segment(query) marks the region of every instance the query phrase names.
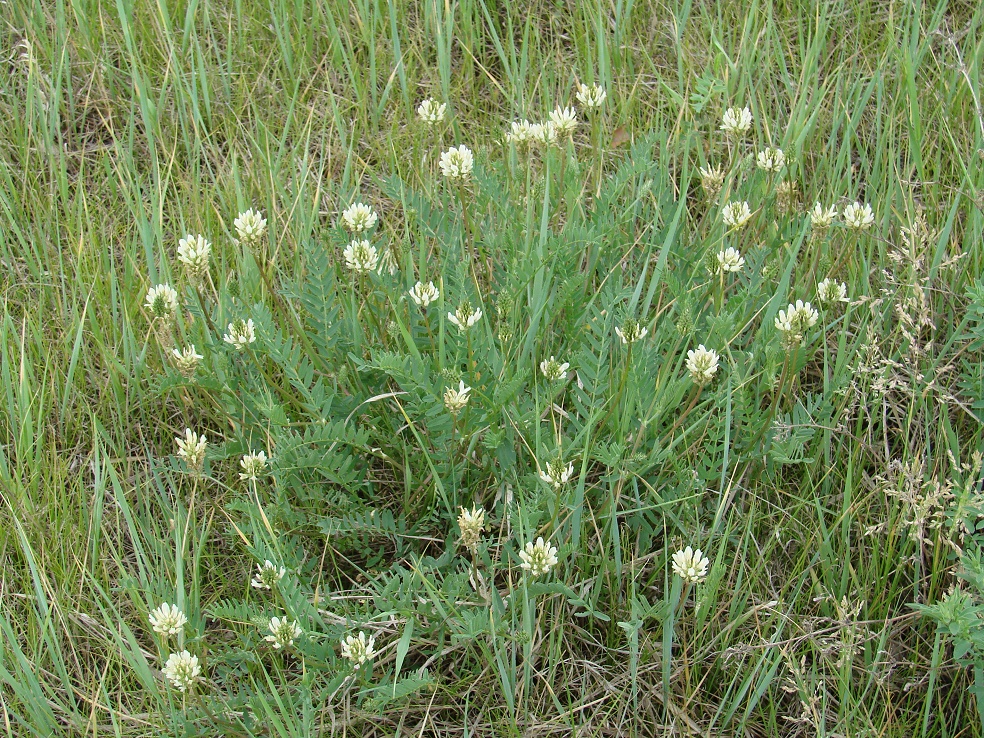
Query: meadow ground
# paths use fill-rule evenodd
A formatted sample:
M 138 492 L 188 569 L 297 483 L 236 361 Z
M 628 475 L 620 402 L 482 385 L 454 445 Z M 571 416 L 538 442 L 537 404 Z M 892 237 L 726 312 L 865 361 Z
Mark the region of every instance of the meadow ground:
M 204 1 L 10 0 L 2 4 L 0 102 L 0 728 L 6 736 L 664 736 L 980 736 L 984 701 L 981 445 L 984 410 L 984 219 L 983 9 L 974 2 L 590 2 Z

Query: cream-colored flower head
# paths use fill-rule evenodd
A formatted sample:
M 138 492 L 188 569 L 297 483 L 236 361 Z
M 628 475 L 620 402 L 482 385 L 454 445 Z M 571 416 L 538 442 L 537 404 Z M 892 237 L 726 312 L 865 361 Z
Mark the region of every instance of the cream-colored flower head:
M 444 120 L 447 106 L 446 103 L 438 103 L 430 97 L 421 102 L 416 111 L 419 119 L 429 126 L 432 126 Z
M 176 348 L 172 350 L 171 357 L 175 366 L 182 375 L 189 379 L 194 377 L 200 362 L 204 357 L 196 352 L 196 347 L 192 344 L 181 350 Z
M 648 333 L 648 329 L 644 327 L 636 320 L 632 318 L 626 319 L 621 327 L 616 327 L 614 331 L 624 345 L 629 345 L 643 339 Z
M 820 314 L 809 303 L 798 299 L 795 304 L 790 303 L 785 310 L 780 310 L 775 320 L 775 326 L 782 336 L 783 342 L 788 348 L 803 344 L 807 331 L 817 323 Z
M 545 360 L 540 363 L 540 369 L 542 374 L 548 381 L 553 382 L 563 380 L 567 378 L 567 372 L 570 366 L 568 362 L 560 363 L 552 355 L 549 360 Z
M 164 603 L 149 613 L 149 621 L 153 630 L 161 635 L 166 636 L 177 635 L 182 632 L 188 621 L 183 612 L 174 604 Z
M 528 542 L 525 547 L 519 554 L 521 561 L 520 567 L 529 572 L 534 577 L 548 574 L 558 562 L 557 553 L 557 548 L 544 541 L 543 537 L 538 537 L 536 542 Z
M 485 527 L 485 512 L 483 507 L 477 506 L 473 506 L 472 510 L 467 510 L 463 507 L 460 508 L 460 514 L 457 520 L 461 535 L 460 543 L 474 554 L 480 542 L 481 534 Z
M 725 178 L 725 174 L 720 165 L 712 168 L 709 164 L 708 167 L 700 167 L 701 183 L 708 201 L 712 199 L 719 193 L 723 186 Z
M 545 468 L 540 470 L 539 475 L 540 479 L 556 489 L 560 488 L 570 480 L 574 472 L 574 466 L 572 462 L 565 467 L 561 458 L 554 461 L 549 461 L 545 464 Z
M 820 202 L 816 202 L 815 206 L 809 212 L 812 228 L 819 231 L 825 231 L 831 226 L 835 219 L 837 214 L 836 208 L 833 205 L 825 209 Z
M 601 106 L 607 97 L 607 92 L 603 87 L 598 85 L 590 86 L 581 83 L 575 96 L 579 103 L 586 108 L 597 108 Z
M 265 636 L 265 640 L 271 643 L 275 649 L 285 649 L 293 645 L 295 640 L 301 636 L 303 632 L 296 621 L 292 621 L 285 617 L 284 618 L 272 617 L 269 622 L 268 627 L 270 634 Z
M 367 274 L 375 269 L 379 261 L 379 256 L 376 248 L 367 240 L 362 240 L 356 239 L 349 243 L 343 251 L 343 255 L 347 268 L 357 274 Z
M 178 298 L 177 293 L 168 283 L 164 283 L 151 287 L 146 296 L 145 306 L 150 312 L 154 318 L 169 321 L 173 318 L 178 309 Z
M 846 284 L 829 278 L 824 278 L 818 285 L 817 291 L 819 303 L 824 307 L 829 309 L 842 302 L 849 302 Z
M 739 251 L 731 246 L 717 253 L 718 273 L 736 273 L 741 271 L 745 262 Z
M 694 383 L 700 385 L 706 384 L 712 380 L 718 369 L 719 357 L 715 350 L 707 349 L 701 343 L 696 350 L 689 350 L 687 354 L 686 367 Z
M 439 168 L 445 177 L 452 180 L 467 180 L 471 175 L 474 164 L 474 159 L 472 151 L 466 145 L 456 146 L 441 154 L 439 162 Z
M 751 128 L 753 118 L 749 108 L 747 107 L 741 109 L 733 107 L 726 110 L 723 117 L 720 129 L 728 135 L 734 138 L 740 138 L 746 135 Z
M 696 584 L 704 580 L 707 576 L 710 560 L 704 555 L 700 549 L 695 550 L 688 546 L 672 555 L 672 568 L 674 573 L 679 576 L 686 582 Z
M 170 654 L 164 667 L 163 672 L 166 678 L 181 692 L 185 692 L 192 688 L 199 679 L 201 674 L 201 670 L 197 656 L 192 655 L 189 651 L 185 650 Z
M 175 440 L 178 448 L 177 455 L 184 460 L 188 467 L 195 472 L 200 472 L 204 464 L 208 443 L 204 434 L 200 435 L 189 428 L 186 429 L 184 437 L 176 437 Z
M 473 309 L 470 304 L 466 302 L 459 305 L 454 313 L 449 312 L 447 316 L 449 321 L 455 325 L 461 332 L 465 332 L 476 324 L 482 316 L 482 309 Z
M 549 114 L 549 119 L 556 131 L 557 137 L 572 136 L 576 129 L 578 121 L 576 112 L 573 107 L 562 108 L 558 107 Z
M 530 140 L 545 146 L 555 145 L 558 140 L 558 132 L 554 122 L 549 120 L 542 123 L 535 123 L 531 125 L 530 132 Z
M 349 231 L 356 234 L 362 233 L 371 229 L 377 222 L 378 216 L 371 207 L 360 202 L 353 204 L 343 211 L 341 221 L 344 227 Z
M 230 344 L 238 351 L 243 351 L 256 340 L 255 326 L 252 319 L 242 319 L 240 318 L 228 324 L 227 328 L 227 332 L 223 337 L 224 342 Z
M 234 225 L 239 241 L 245 244 L 256 244 L 266 235 L 267 229 L 267 220 L 263 217 L 261 212 L 250 208 L 247 211 L 240 213 L 234 221 Z
M 874 222 L 874 216 L 870 205 L 855 202 L 846 206 L 843 211 L 842 216 L 845 224 L 850 228 L 858 231 L 868 229 Z
M 282 580 L 286 573 L 285 567 L 277 566 L 269 560 L 265 560 L 262 565 L 257 564 L 258 572 L 251 581 L 251 586 L 257 589 L 270 590 Z
M 531 139 L 532 125 L 529 120 L 523 119 L 524 120 L 511 122 L 510 127 L 506 132 L 505 137 L 505 142 L 520 145 L 528 143 Z
M 341 656 L 349 661 L 357 668 L 361 666 L 375 656 L 377 652 L 374 647 L 375 640 L 374 636 L 367 637 L 365 632 L 360 631 L 357 637 L 352 635 L 345 637 L 341 640 Z
M 463 381 L 459 381 L 459 389 L 447 388 L 443 396 L 444 403 L 449 412 L 453 415 L 457 415 L 467 404 L 471 388 L 466 386 Z
M 786 158 L 782 149 L 776 148 L 767 148 L 757 154 L 757 166 L 762 169 L 771 172 L 778 172 L 785 166 Z
M 743 201 L 741 202 L 730 202 L 726 204 L 722 210 L 722 218 L 725 225 L 732 229 L 737 229 L 745 226 L 751 220 L 752 214 L 748 203 Z
M 211 251 L 211 244 L 201 235 L 189 234 L 179 240 L 177 252 L 179 262 L 183 265 L 191 280 L 196 283 L 203 279 L 208 274 Z
M 240 461 L 240 465 L 242 470 L 239 475 L 241 480 L 257 481 L 258 477 L 263 475 L 268 465 L 268 459 L 265 452 L 262 450 L 258 452 L 251 452 L 243 456 Z
M 425 284 L 419 280 L 409 291 L 410 298 L 420 307 L 425 309 L 432 303 L 436 301 L 440 298 L 440 293 L 437 287 L 430 281 Z

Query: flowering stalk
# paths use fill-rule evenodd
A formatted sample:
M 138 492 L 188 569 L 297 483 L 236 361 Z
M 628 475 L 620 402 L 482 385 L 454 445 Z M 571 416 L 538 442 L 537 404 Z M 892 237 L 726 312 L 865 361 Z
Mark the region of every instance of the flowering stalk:
M 463 221 L 462 240 L 462 251 L 464 256 L 469 259 L 473 280 L 477 290 L 481 292 L 480 285 L 477 276 L 475 262 L 479 257 L 477 245 L 474 250 L 470 248 L 470 244 L 473 240 L 469 212 L 469 204 L 466 187 L 464 178 L 459 180 L 458 194 L 461 204 L 461 208 Z M 492 276 L 490 270 L 489 277 L 491 283 Z M 491 264 L 489 268 L 491 271 Z
M 725 269 L 719 269 L 719 290 L 718 288 L 716 311 L 719 317 L 723 309 L 725 285 Z
M 691 390 L 689 402 L 684 410 L 671 427 L 667 434 L 665 439 L 660 442 L 660 447 L 667 447 L 671 444 L 675 432 L 689 415 L 694 408 L 701 393 L 701 386 L 694 386 Z
M 463 220 L 462 243 L 463 250 L 466 254 L 470 252 L 469 245 L 471 238 L 471 229 L 468 208 L 468 201 L 464 179 L 459 179 L 458 194 L 461 205 L 462 216 Z
M 568 144 L 566 141 L 564 145 L 560 150 L 560 154 L 561 158 L 558 179 L 558 195 L 557 214 L 559 215 L 565 204 L 565 175 L 568 158 Z
M 627 378 L 631 364 L 632 357 L 633 341 L 627 344 L 627 353 L 625 363 L 621 375 L 618 389 L 609 409 L 609 415 L 620 402 L 627 382 Z
M 596 177 L 595 196 L 599 196 L 602 180 L 602 175 L 603 163 L 602 159 L 601 120 L 601 114 L 599 110 L 592 118 L 592 133 L 593 151 L 595 162 Z
M 754 449 L 756 445 L 764 436 L 767 431 L 771 427 L 776 415 L 779 403 L 783 396 L 783 389 L 785 385 L 787 376 L 790 374 L 790 354 L 786 351 L 782 370 L 774 399 L 770 407 L 768 417 L 762 424 L 759 430 L 751 441 L 749 448 Z M 793 350 L 793 359 L 794 361 L 799 348 Z M 792 387 L 792 381 L 790 381 L 790 387 Z M 790 393 L 790 403 L 792 401 Z

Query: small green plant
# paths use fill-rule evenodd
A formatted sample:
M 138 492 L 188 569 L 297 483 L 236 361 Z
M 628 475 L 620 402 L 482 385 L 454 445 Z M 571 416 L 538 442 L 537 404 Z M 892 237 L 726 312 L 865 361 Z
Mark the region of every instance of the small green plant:
M 734 735 L 980 735 L 980 466 L 984 373 L 979 69 L 984 8 L 968 4 L 822 2 L 805 15 L 787 4 L 388 2 L 34 3 L 6 2 L 0 100 L 0 702 L 8 735 L 132 736 L 491 735 Z

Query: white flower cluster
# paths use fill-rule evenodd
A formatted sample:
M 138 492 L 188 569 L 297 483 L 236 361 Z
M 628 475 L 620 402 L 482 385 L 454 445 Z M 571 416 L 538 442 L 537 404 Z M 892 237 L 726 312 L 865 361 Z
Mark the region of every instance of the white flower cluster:
M 549 114 L 549 121 L 553 126 L 557 137 L 572 136 L 577 126 L 577 117 L 575 109 L 572 107 L 563 108 L 559 107 Z
M 854 230 L 867 230 L 874 222 L 874 216 L 870 205 L 858 202 L 854 202 L 846 206 L 842 213 L 843 220 L 848 227 Z
M 180 692 L 185 692 L 192 688 L 199 679 L 201 674 L 201 670 L 197 656 L 192 655 L 187 649 L 180 652 L 170 654 L 163 670 L 165 676 Z
M 184 460 L 187 465 L 193 472 L 198 473 L 202 470 L 208 445 L 206 437 L 186 428 L 184 437 L 176 437 L 175 439 L 178 449 L 177 455 Z
M 432 303 L 436 301 L 440 298 L 440 293 L 437 287 L 430 281 L 425 284 L 419 280 L 409 291 L 409 295 L 416 305 L 425 309 Z
M 528 542 L 525 547 L 519 554 L 521 561 L 520 567 L 529 572 L 534 577 L 548 574 L 553 567 L 558 563 L 557 548 L 544 541 L 543 537 L 538 537 L 536 542 Z
M 525 144 L 530 142 L 532 135 L 532 125 L 529 120 L 523 119 L 524 120 L 511 122 L 510 127 L 506 132 L 505 137 L 505 142 L 520 145 Z
M 264 450 L 257 452 L 251 452 L 243 456 L 240 461 L 240 465 L 242 470 L 239 475 L 241 480 L 248 480 L 256 482 L 259 476 L 263 474 L 268 464 L 268 459 Z
M 753 119 L 752 115 L 748 107 L 741 109 L 732 107 L 725 111 L 720 128 L 724 132 L 729 136 L 733 138 L 740 138 L 747 134 L 751 127 Z
M 607 97 L 607 92 L 602 86 L 596 85 L 590 86 L 581 83 L 575 96 L 581 105 L 587 108 L 596 108 L 600 107 Z
M 149 621 L 153 630 L 164 637 L 180 634 L 188 621 L 183 612 L 175 605 L 167 603 L 163 603 L 149 614 Z
M 757 154 L 757 166 L 762 169 L 771 172 L 778 172 L 785 166 L 786 160 L 784 152 L 778 148 L 767 148 Z
M 374 635 L 367 638 L 365 632 L 360 631 L 357 637 L 350 635 L 341 639 L 341 656 L 349 661 L 357 668 L 361 666 L 375 656 L 377 652 L 374 647 L 375 641 Z
M 730 202 L 726 204 L 722 211 L 722 218 L 724 222 L 729 228 L 736 229 L 743 227 L 750 221 L 752 214 L 749 204 L 743 201 L 741 202 Z
M 711 381 L 718 369 L 719 357 L 715 350 L 707 349 L 701 343 L 696 350 L 690 349 L 687 354 L 686 367 L 692 380 L 698 385 L 704 385 Z
M 701 582 L 707 576 L 710 560 L 704 555 L 700 549 L 694 550 L 690 545 L 672 555 L 672 568 L 674 573 L 679 576 L 686 582 L 693 584 Z
M 272 617 L 268 624 L 268 628 L 270 635 L 265 636 L 265 640 L 271 643 L 275 649 L 285 649 L 293 645 L 295 640 L 301 636 L 303 632 L 297 622 L 285 618 Z
M 718 274 L 731 273 L 736 273 L 741 271 L 745 262 L 739 251 L 731 246 L 717 253 Z
M 476 324 L 482 316 L 482 309 L 473 309 L 470 304 L 466 302 L 459 305 L 454 313 L 449 312 L 447 316 L 449 321 L 455 325 L 461 332 L 465 332 Z
M 341 221 L 344 227 L 349 231 L 356 234 L 362 233 L 371 229 L 377 222 L 378 216 L 372 208 L 360 202 L 361 203 L 355 203 L 343 211 L 341 217 Z
M 211 244 L 201 235 L 189 234 L 179 240 L 179 245 L 177 250 L 178 260 L 182 263 L 192 282 L 196 283 L 203 279 L 208 272 L 211 252 Z
M 443 121 L 445 117 L 447 107 L 446 103 L 438 103 L 430 97 L 421 102 L 416 111 L 419 119 L 429 126 L 432 126 Z
M 845 302 L 849 302 L 847 295 L 847 287 L 845 283 L 841 282 L 839 283 L 829 278 L 825 278 L 818 285 L 817 291 L 818 295 L 818 300 L 823 307 L 828 308 L 835 307 L 838 303 Z
M 450 180 L 465 181 L 470 177 L 474 166 L 474 159 L 472 151 L 466 145 L 460 145 L 442 153 L 439 160 L 439 167 L 443 175 Z
M 471 388 L 466 386 L 463 381 L 459 381 L 459 389 L 448 388 L 443 395 L 443 400 L 446 407 L 452 415 L 457 415 L 467 404 Z
M 251 319 L 238 319 L 228 324 L 227 328 L 227 332 L 223 337 L 224 342 L 230 344 L 238 351 L 243 351 L 256 340 L 255 327 L 253 320 Z
M 556 360 L 554 356 L 550 356 L 549 360 L 545 360 L 540 363 L 540 369 L 542 374 L 548 381 L 553 382 L 564 380 L 567 378 L 567 372 L 570 366 L 568 362 L 561 363 Z
M 460 514 L 457 520 L 461 535 L 460 541 L 463 546 L 474 553 L 477 549 L 481 536 L 481 534 L 485 527 L 485 512 L 483 507 L 475 506 L 470 511 L 461 506 L 460 510 Z
M 177 293 L 168 283 L 164 283 L 151 287 L 146 296 L 145 306 L 150 312 L 154 318 L 169 321 L 173 318 L 178 308 L 178 298 Z
M 357 239 L 349 243 L 343 251 L 343 255 L 347 268 L 356 274 L 366 274 L 372 271 L 377 267 L 379 261 L 378 250 L 367 240 L 361 240 Z
M 545 470 L 540 470 L 539 475 L 540 479 L 558 489 L 569 481 L 573 475 L 574 469 L 573 462 L 565 467 L 562 460 L 560 459 L 554 461 L 550 461 L 545 464 Z
M 181 350 L 176 348 L 172 350 L 171 356 L 175 366 L 182 375 L 189 379 L 194 377 L 200 362 L 204 357 L 197 353 L 195 346 L 192 344 Z
M 832 225 L 837 214 L 836 208 L 832 206 L 825 208 L 819 201 L 815 205 L 809 213 L 813 229 L 820 232 L 826 231 Z
M 719 193 L 723 186 L 725 178 L 725 174 L 720 165 L 713 167 L 709 166 L 699 168 L 702 187 L 708 200 L 712 199 Z
M 238 239 L 245 244 L 256 244 L 266 235 L 267 229 L 267 220 L 263 218 L 262 213 L 251 208 L 244 212 L 240 213 L 234 221 L 234 227 L 236 231 Z
M 795 304 L 790 303 L 785 310 L 780 310 L 775 320 L 775 325 L 782 335 L 784 344 L 788 347 L 794 347 L 800 345 L 804 340 L 807 331 L 817 323 L 820 314 L 809 303 L 798 299 Z
M 285 567 L 279 567 L 269 560 L 265 560 L 262 565 L 257 564 L 258 572 L 251 581 L 252 588 L 270 590 L 282 580 L 286 573 Z

